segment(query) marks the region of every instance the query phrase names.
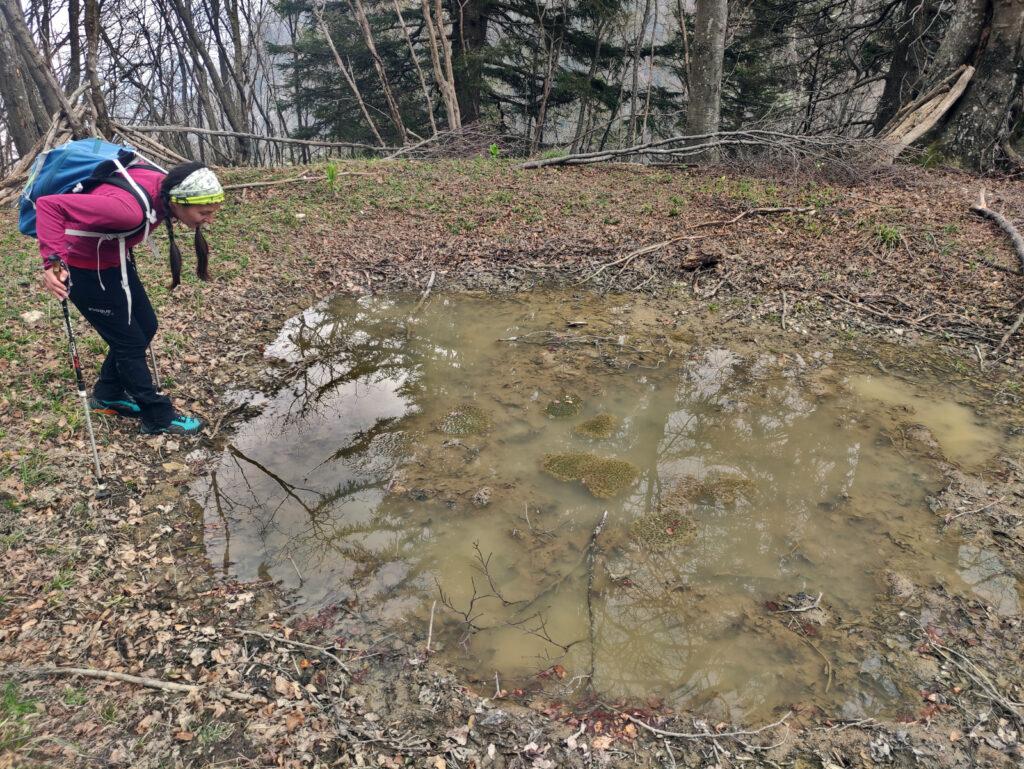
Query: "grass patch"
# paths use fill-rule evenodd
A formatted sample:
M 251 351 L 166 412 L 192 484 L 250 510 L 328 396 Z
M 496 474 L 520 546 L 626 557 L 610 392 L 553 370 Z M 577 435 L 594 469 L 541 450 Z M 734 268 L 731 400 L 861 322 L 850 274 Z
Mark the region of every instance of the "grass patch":
M 36 700 L 22 696 L 16 684 L 8 681 L 0 692 L 0 754 L 19 749 L 31 738 L 32 730 L 29 721 L 37 712 Z
M 37 449 L 31 451 L 20 459 L 16 467 L 19 479 L 26 488 L 32 488 L 51 484 L 59 480 L 55 470 L 46 452 Z
M 200 727 L 196 733 L 196 738 L 199 743 L 204 746 L 216 744 L 222 742 L 230 737 L 235 732 L 235 724 L 219 722 L 211 722 Z
M 86 704 L 89 699 L 84 689 L 72 687 L 65 687 L 61 699 L 65 706 L 71 708 L 76 708 Z
M 888 250 L 894 250 L 903 242 L 903 232 L 899 227 L 891 224 L 881 224 L 876 226 L 874 233 L 875 240 L 878 245 Z

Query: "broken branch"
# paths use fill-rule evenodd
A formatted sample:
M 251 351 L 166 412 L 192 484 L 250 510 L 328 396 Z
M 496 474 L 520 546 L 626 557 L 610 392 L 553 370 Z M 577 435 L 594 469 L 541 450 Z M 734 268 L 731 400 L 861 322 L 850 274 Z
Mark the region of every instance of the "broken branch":
M 183 684 L 152 678 L 105 670 L 88 668 L 47 666 L 35 669 L 23 671 L 22 675 L 31 678 L 51 676 L 80 676 L 131 683 L 142 686 L 168 691 L 190 693 L 196 692 L 201 688 L 197 685 Z

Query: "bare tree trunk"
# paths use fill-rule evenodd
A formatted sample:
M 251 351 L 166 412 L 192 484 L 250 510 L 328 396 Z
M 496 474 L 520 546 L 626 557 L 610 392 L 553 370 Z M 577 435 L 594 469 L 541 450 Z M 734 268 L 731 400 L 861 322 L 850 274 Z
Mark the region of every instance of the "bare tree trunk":
M 541 25 L 540 33 L 544 41 L 547 52 L 547 57 L 545 69 L 545 74 L 536 122 L 532 146 L 532 152 L 537 152 L 543 139 L 543 134 L 546 121 L 546 111 L 553 83 L 553 79 L 559 63 L 563 32 L 564 27 L 559 23 L 559 31 L 556 38 L 550 37 L 545 28 Z
M 26 23 L 18 0 L 0 0 L 0 10 L 12 35 L 15 46 L 25 63 L 28 73 L 38 92 L 48 113 L 53 114 L 65 107 L 66 102 L 53 74 L 33 40 Z
M 211 82 L 229 123 L 236 132 L 243 133 L 247 131 L 247 122 L 235 100 L 220 76 L 218 69 L 196 28 L 190 10 L 185 7 L 182 0 L 170 0 L 188 36 L 188 42 L 192 51 L 202 59 Z M 239 138 L 239 146 L 243 159 L 248 158 L 251 153 L 250 143 Z
M 45 131 L 44 127 L 38 125 L 29 100 L 25 85 L 25 77 L 20 65 L 20 58 L 11 38 L 7 35 L 5 19 L 0 15 L 0 97 L 6 112 L 6 127 L 20 156 L 29 152 Z
M 655 60 L 656 39 L 657 33 L 659 10 L 659 6 L 657 2 L 654 5 L 654 13 L 652 26 L 649 59 L 647 76 L 648 78 L 643 115 L 642 129 L 640 135 L 641 141 L 645 141 L 648 128 L 648 123 L 650 111 L 651 95 L 653 88 L 653 83 Z
M 650 16 L 652 0 L 645 0 L 644 11 L 639 29 L 632 47 L 632 77 L 631 82 L 628 133 L 627 141 L 629 145 L 635 144 L 636 112 L 637 95 L 639 88 L 639 70 L 643 43 L 646 37 L 646 29 Z
M 436 18 L 430 7 L 430 0 L 421 0 L 424 20 L 427 28 L 432 62 L 436 82 L 443 98 L 449 130 L 459 130 L 462 124 L 451 60 L 451 47 L 444 28 L 444 16 L 439 0 L 435 0 Z M 442 53 L 444 62 L 442 66 Z
M 369 23 L 361 0 L 349 0 L 350 7 L 353 11 L 362 32 L 365 43 L 369 52 L 385 98 L 391 118 L 400 139 L 400 143 L 404 145 L 407 141 L 406 129 L 398 106 L 387 78 L 383 62 L 377 50 Z
M 67 93 L 75 92 L 81 80 L 81 40 L 78 32 L 81 19 L 81 11 L 80 0 L 68 0 L 68 34 L 69 56 L 69 70 L 66 85 Z
M 95 128 L 107 139 L 112 138 L 113 132 L 107 112 L 98 72 L 98 56 L 100 29 L 100 12 L 98 0 L 85 0 L 85 23 L 87 47 L 86 52 L 86 68 L 90 86 L 91 96 L 95 118 Z
M 357 102 L 367 124 L 380 146 L 386 146 L 384 141 L 379 132 L 375 123 L 369 114 L 357 84 L 351 72 L 342 59 L 334 43 L 323 14 L 323 0 L 318 0 L 314 4 L 314 12 L 321 32 L 324 36 L 333 55 L 337 65 Z
M 692 61 L 689 76 L 689 101 L 687 109 L 687 134 L 700 135 L 718 132 L 720 125 L 720 111 L 725 39 L 728 15 L 728 0 L 697 0 L 693 37 Z M 707 154 L 717 160 L 717 151 L 713 150 Z
M 897 23 L 892 60 L 886 76 L 884 89 L 877 105 L 873 128 L 877 132 L 886 126 L 899 109 L 919 92 L 922 75 L 920 63 L 923 58 L 918 50 L 921 37 L 932 21 L 935 9 L 931 2 L 923 3 L 919 0 L 904 0 L 902 15 Z
M 392 0 L 393 7 L 403 32 L 412 61 L 415 67 L 425 101 L 433 135 L 437 135 L 437 127 L 433 111 L 434 111 L 433 104 L 423 71 L 414 47 L 408 27 L 401 12 L 400 4 L 398 0 Z
M 604 24 L 603 20 L 597 20 L 595 27 L 595 46 L 588 72 L 587 89 L 582 96 L 576 127 L 571 147 L 570 154 L 575 154 L 579 149 L 583 134 L 585 122 L 590 101 L 592 84 L 595 77 L 601 49 Z

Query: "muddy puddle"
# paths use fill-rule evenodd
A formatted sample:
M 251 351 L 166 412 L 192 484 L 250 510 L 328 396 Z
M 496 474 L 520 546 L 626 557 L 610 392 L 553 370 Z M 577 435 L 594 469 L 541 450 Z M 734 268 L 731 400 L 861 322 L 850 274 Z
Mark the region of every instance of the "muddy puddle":
M 956 392 L 928 371 L 878 367 L 871 350 L 854 352 L 781 335 L 777 329 L 731 328 L 633 297 L 604 299 L 555 293 L 509 298 L 440 295 L 425 302 L 375 298 L 333 300 L 292 319 L 266 354 L 270 364 L 290 373 L 277 394 L 238 393 L 262 411 L 238 429 L 208 475 L 191 490 L 204 515 L 209 558 L 228 575 L 281 581 L 307 600 L 304 610 L 343 605 L 425 644 L 481 693 L 647 703 L 739 720 L 754 720 L 801 702 L 841 717 L 893 717 L 921 696 L 898 661 L 914 640 L 888 633 L 885 626 L 919 586 L 940 586 L 950 593 L 980 596 L 1000 613 L 1019 613 L 1019 584 L 996 555 L 944 529 L 928 503 L 945 486 L 944 468 L 980 473 L 1004 445 L 1002 425 L 984 421 L 971 393 Z

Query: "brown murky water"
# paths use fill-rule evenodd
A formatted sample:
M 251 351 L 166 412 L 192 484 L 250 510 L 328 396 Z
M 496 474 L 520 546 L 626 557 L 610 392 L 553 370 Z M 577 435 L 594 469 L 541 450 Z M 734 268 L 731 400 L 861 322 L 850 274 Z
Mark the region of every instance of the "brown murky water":
M 552 698 L 650 699 L 732 718 L 756 718 L 798 701 L 849 717 L 889 715 L 917 696 L 890 666 L 883 620 L 894 578 L 981 596 L 1000 612 L 1019 612 L 1019 586 L 995 556 L 941 531 L 925 499 L 943 486 L 939 461 L 970 469 L 986 464 L 1000 448 L 1001 433 L 936 381 L 909 382 L 881 373 L 871 362 L 804 343 L 798 352 L 770 331 L 728 333 L 634 298 L 584 299 L 553 293 L 517 298 L 435 297 L 424 305 L 390 299 L 336 300 L 293 319 L 266 355 L 300 371 L 231 441 L 210 478 L 192 490 L 205 513 L 209 557 L 231 575 L 281 580 L 319 606 L 343 601 L 384 622 L 404 623 L 424 638 L 434 606 L 433 647 L 482 689 L 544 689 Z

